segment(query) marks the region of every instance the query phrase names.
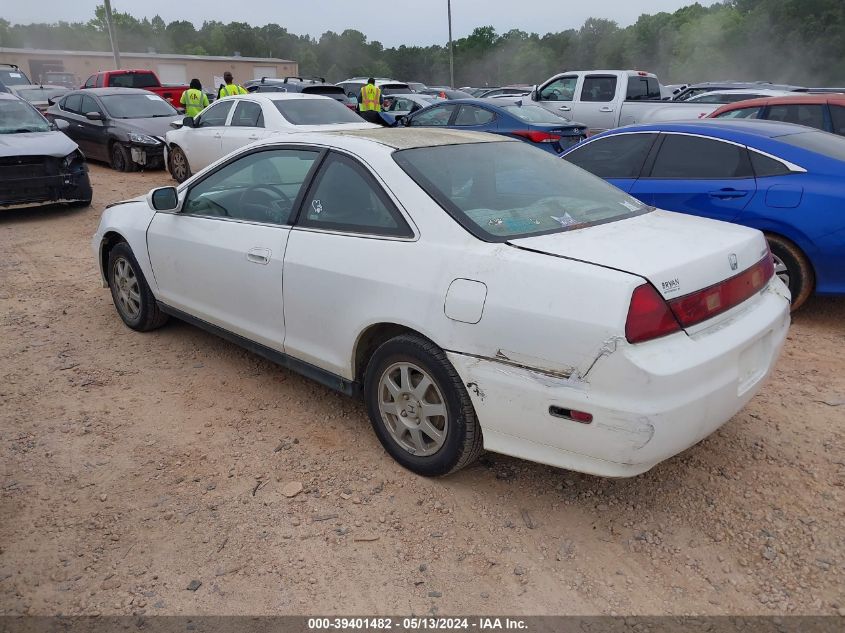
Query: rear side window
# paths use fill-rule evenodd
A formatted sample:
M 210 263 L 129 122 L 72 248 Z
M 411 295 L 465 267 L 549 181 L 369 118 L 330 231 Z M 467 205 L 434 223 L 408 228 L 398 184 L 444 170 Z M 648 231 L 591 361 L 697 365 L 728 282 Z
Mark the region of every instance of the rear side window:
M 104 87 L 104 83 L 105 75 L 101 74 L 100 74 L 96 76 L 96 87 Z
M 602 138 L 586 144 L 563 157 L 568 161 L 597 176 L 604 178 L 637 178 L 657 135 L 653 134 L 620 134 Z
M 454 125 L 459 126 L 475 126 L 488 124 L 494 120 L 495 116 L 492 112 L 476 106 L 463 105 L 460 108 L 455 120 Z
M 91 88 L 95 87 L 95 84 L 97 77 L 96 75 L 91 75 L 86 81 L 84 85 L 85 88 Z
M 749 107 L 747 108 L 740 108 L 724 112 L 717 115 L 713 118 L 743 119 L 758 119 L 762 109 L 761 107 Z
M 300 225 L 331 230 L 388 236 L 411 237 L 413 233 L 401 215 L 371 175 L 352 159 L 338 154 L 331 154 L 321 168 L 314 184 L 306 195 Z
M 198 127 L 210 127 L 223 126 L 234 101 L 222 101 L 213 105 L 203 112 L 199 119 Z
M 769 120 L 779 121 L 807 126 L 819 129 L 824 129 L 824 106 L 811 104 L 790 104 L 788 105 L 772 105 L 769 110 L 768 117 Z
M 756 178 L 785 175 L 791 173 L 789 169 L 781 162 L 768 157 L 753 150 L 749 150 L 749 155 Z
M 845 106 L 831 105 L 830 110 L 834 134 L 845 135 Z
M 232 126 L 257 127 L 264 127 L 263 115 L 260 105 L 249 101 L 239 101 L 230 124 Z
M 97 102 L 91 97 L 87 95 L 83 95 L 81 104 L 80 109 L 80 114 L 86 114 L 92 112 L 100 112 L 101 114 L 101 109 Z
M 82 95 L 78 94 L 74 94 L 67 97 L 63 102 L 61 108 L 66 111 L 77 114 L 81 112 Z
M 581 102 L 609 102 L 613 100 L 616 92 L 617 78 L 613 76 L 590 75 L 585 77 L 581 92 Z
M 649 100 L 661 98 L 661 93 L 659 83 L 656 78 L 648 77 L 638 77 L 629 77 L 628 82 L 628 87 L 626 95 L 626 100 Z
M 667 134 L 662 144 L 651 172 L 650 178 L 675 179 L 725 179 L 754 177 L 746 148 L 718 140 L 677 134 Z

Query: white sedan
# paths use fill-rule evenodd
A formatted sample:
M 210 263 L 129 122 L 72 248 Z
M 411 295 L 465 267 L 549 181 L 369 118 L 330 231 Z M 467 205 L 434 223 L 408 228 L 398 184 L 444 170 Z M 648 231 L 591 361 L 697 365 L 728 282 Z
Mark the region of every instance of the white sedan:
M 367 122 L 335 99 L 315 94 L 278 92 L 231 96 L 214 102 L 193 118 L 185 117 L 183 121 L 171 124 L 175 129 L 166 133 L 166 166 L 176 182 L 182 182 L 195 173 L 233 151 L 246 145 L 279 133 L 367 129 L 380 127 Z
M 341 133 L 284 135 L 247 147 L 176 187 L 166 187 L 106 210 L 91 245 L 120 318 L 138 332 L 157 328 L 172 316 L 206 329 L 343 393 L 363 396 L 374 430 L 386 450 L 405 467 L 424 475 L 444 475 L 468 464 L 484 449 L 605 477 L 638 475 L 714 432 L 750 400 L 771 370 L 786 337 L 789 321 L 789 293 L 776 276 L 764 234 L 744 227 L 653 209 L 573 165 L 522 143 L 499 136 L 449 130 L 381 129 Z

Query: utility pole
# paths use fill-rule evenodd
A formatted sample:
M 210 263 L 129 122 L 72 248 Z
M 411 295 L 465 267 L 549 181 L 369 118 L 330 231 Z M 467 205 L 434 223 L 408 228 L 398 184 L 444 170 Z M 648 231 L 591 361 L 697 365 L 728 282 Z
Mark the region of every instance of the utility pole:
M 110 4 L 110 0 L 104 0 L 105 17 L 114 59 L 116 69 L 121 69 L 121 63 L 118 43 L 114 26 L 111 8 Z
M 450 87 L 455 88 L 454 71 L 453 41 L 452 36 L 452 29 L 451 6 L 451 0 L 447 0 L 448 25 L 449 37 L 449 54 L 450 76 Z

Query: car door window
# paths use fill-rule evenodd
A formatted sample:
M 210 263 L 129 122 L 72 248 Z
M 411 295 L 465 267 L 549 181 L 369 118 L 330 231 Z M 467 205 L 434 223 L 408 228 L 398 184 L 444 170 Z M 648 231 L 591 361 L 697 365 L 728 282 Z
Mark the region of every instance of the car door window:
M 779 121 L 807 126 L 819 129 L 825 129 L 824 120 L 824 106 L 813 104 L 791 104 L 787 105 L 774 105 L 770 106 L 768 116 L 769 120 Z
M 747 151 L 744 147 L 718 140 L 677 134 L 667 134 L 662 144 L 651 171 L 651 178 L 672 179 L 718 179 L 749 178 L 754 177 Z
M 643 165 L 656 138 L 657 134 L 621 134 L 601 138 L 586 144 L 566 155 L 566 160 L 597 176 L 604 178 L 638 178 Z
M 305 199 L 300 221 L 301 225 L 332 230 L 377 235 L 409 237 L 414 235 L 402 216 L 375 180 L 360 164 L 343 155 L 332 153 L 325 162 Z
M 834 105 L 830 105 L 830 111 L 833 129 L 833 134 L 845 135 L 845 106 Z
M 211 127 L 224 126 L 229 112 L 234 102 L 233 100 L 226 100 L 212 105 L 207 109 L 203 113 L 200 117 L 196 127 L 202 128 L 207 127 Z
M 92 88 L 95 86 L 95 82 L 97 77 L 96 75 L 91 75 L 86 81 L 84 85 L 84 88 Z
M 444 126 L 448 125 L 451 116 L 456 106 L 452 105 L 444 105 L 429 108 L 414 116 L 410 121 L 410 126 L 423 126 L 427 127 L 436 126 Z
M 238 102 L 230 124 L 231 126 L 250 127 L 264 127 L 263 113 L 260 105 L 254 102 L 242 100 Z
M 724 112 L 717 115 L 713 118 L 744 119 L 755 119 L 759 118 L 763 108 L 758 106 L 759 107 L 754 107 L 740 108 Z
M 82 95 L 82 99 L 80 108 L 79 113 L 83 115 L 91 112 L 95 112 L 102 113 L 102 110 L 96 100 L 91 97 L 87 95 Z
M 585 77 L 581 92 L 580 100 L 583 102 L 608 102 L 613 101 L 616 92 L 617 78 L 614 76 L 590 75 Z
M 755 176 L 759 178 L 774 176 L 781 176 L 791 173 L 789 168 L 781 162 L 750 149 L 749 154 Z
M 476 106 L 462 105 L 459 110 L 453 125 L 460 126 L 474 126 L 489 124 L 495 117 L 494 113 L 482 108 Z
M 411 100 L 403 98 L 396 98 L 387 109 L 387 111 L 395 111 L 404 112 L 411 111 L 415 104 Z
M 660 100 L 661 94 L 659 82 L 654 77 L 638 77 L 629 77 L 628 82 L 628 86 L 626 96 L 626 100 Z
M 192 187 L 188 193 L 183 207 L 182 214 L 276 224 L 287 224 L 295 201 L 319 153 L 315 150 L 275 149 L 250 153 L 222 167 Z
M 571 101 L 574 99 L 575 91 L 578 79 L 577 76 L 568 76 L 556 80 L 546 86 L 540 91 L 539 98 L 542 101 Z
M 79 114 L 81 112 L 82 96 L 81 94 L 74 94 L 68 96 L 62 103 L 61 108 L 67 112 L 75 114 Z

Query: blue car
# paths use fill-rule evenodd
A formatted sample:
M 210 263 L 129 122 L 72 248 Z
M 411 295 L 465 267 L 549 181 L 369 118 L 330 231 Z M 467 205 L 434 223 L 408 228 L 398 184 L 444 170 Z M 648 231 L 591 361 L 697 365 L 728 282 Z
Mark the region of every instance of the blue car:
M 496 98 L 484 99 L 457 99 L 430 106 L 399 120 L 396 124 L 411 127 L 436 127 L 485 132 L 489 132 L 520 139 L 557 155 L 586 138 L 587 127 L 559 116 L 542 107 L 527 101 Z
M 656 207 L 735 223 L 759 229 L 767 235 L 777 274 L 792 292 L 793 310 L 801 306 L 811 294 L 845 295 L 845 138 L 799 125 L 769 121 L 716 119 L 700 121 L 634 125 L 609 131 L 591 138 L 563 155 L 565 159 L 619 187 L 645 203 Z

